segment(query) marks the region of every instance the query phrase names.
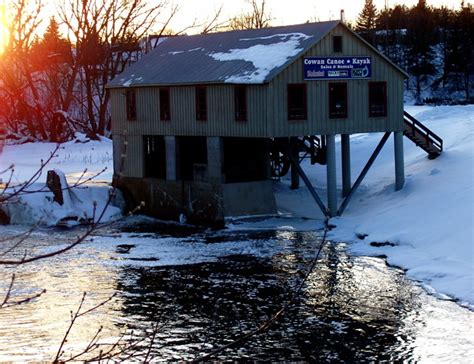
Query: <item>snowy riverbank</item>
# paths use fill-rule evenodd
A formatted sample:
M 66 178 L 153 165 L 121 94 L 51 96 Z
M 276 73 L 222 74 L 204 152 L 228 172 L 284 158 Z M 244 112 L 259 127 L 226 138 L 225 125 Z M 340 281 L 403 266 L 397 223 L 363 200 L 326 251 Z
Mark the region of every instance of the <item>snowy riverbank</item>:
M 428 289 L 433 288 L 439 294 L 445 294 L 459 299 L 462 303 L 474 307 L 473 269 L 474 265 L 474 220 L 473 158 L 474 154 L 474 106 L 424 107 L 407 107 L 407 110 L 444 139 L 444 152 L 437 160 L 427 160 L 426 153 L 405 138 L 406 185 L 402 191 L 394 192 L 393 142 L 391 137 L 342 217 L 332 219 L 331 223 L 337 226 L 330 234 L 331 239 L 347 243 L 351 253 L 365 255 L 386 255 L 388 262 L 406 269 L 408 276 L 425 284 Z M 289 190 L 289 178 L 284 178 L 275 188 L 278 207 L 285 219 L 270 219 L 233 224 L 229 227 L 240 229 L 278 227 L 285 229 L 311 229 L 322 226 L 322 216 L 304 185 L 298 191 Z M 110 183 L 112 175 L 112 143 L 106 139 L 84 143 L 69 142 L 63 145 L 47 169 L 58 169 L 64 171 L 70 184 L 81 175 L 86 167 L 90 175 L 107 166 L 106 172 L 100 175 L 99 179 Z M 46 159 L 56 145 L 44 143 L 30 143 L 22 145 L 7 145 L 0 157 L 0 171 L 15 163 L 15 182 L 20 182 L 30 177 L 37 169 L 41 159 Z M 352 177 L 354 181 L 380 139 L 382 134 L 361 134 L 351 137 Z M 314 185 L 325 201 L 326 180 L 325 166 L 312 166 L 305 162 L 304 167 Z M 83 203 L 93 199 L 103 201 L 108 193 L 81 197 Z M 45 172 L 39 181 L 43 183 L 47 177 Z M 390 242 L 378 247 L 370 244 Z M 363 241 L 357 235 L 368 235 Z M 308 217 L 312 220 L 303 220 L 299 217 Z M 36 207 L 40 209 L 45 207 L 40 204 Z
M 474 105 L 464 106 L 426 107 L 406 107 L 408 111 L 444 139 L 444 152 L 437 160 L 429 160 L 424 151 L 405 138 L 404 142 L 406 182 L 404 189 L 398 192 L 394 192 L 394 167 L 392 138 L 386 145 L 342 217 L 330 220 L 337 227 L 330 232 L 331 239 L 350 243 L 349 248 L 353 253 L 365 255 L 386 255 L 389 263 L 406 269 L 409 277 L 420 281 L 439 292 L 457 298 L 464 303 L 474 307 L 474 220 L 474 181 L 473 177 L 474 161 Z M 277 199 L 280 210 L 294 215 L 318 218 L 322 217 L 305 186 L 296 191 L 289 190 L 289 180 L 285 179 L 278 188 Z M 361 134 L 351 138 L 352 178 L 354 182 L 382 135 Z M 306 164 L 305 168 L 313 184 L 325 199 L 325 167 Z M 372 246 L 372 242 L 391 244 L 378 247 Z M 357 235 L 366 235 L 362 241 Z
M 109 184 L 112 178 L 112 141 L 104 137 L 101 141 L 90 141 L 84 135 L 78 134 L 76 140 L 62 144 L 58 150 L 56 143 L 29 143 L 21 145 L 6 145 L 0 156 L 0 171 L 4 171 L 0 176 L 4 183 L 10 180 L 11 172 L 10 166 L 14 165 L 10 186 L 18 186 L 27 181 L 39 171 L 41 172 L 40 176 L 29 184 L 20 197 L 10 200 L 7 208 L 12 224 L 28 224 L 57 225 L 58 223 L 72 225 L 77 224 L 79 220 L 89 220 L 93 218 L 97 220 L 107 203 L 109 196 L 110 188 Z M 45 186 L 47 171 L 53 169 L 58 170 L 65 173 L 69 186 L 78 185 L 69 191 L 64 191 L 64 204 L 61 206 L 53 201 L 53 194 Z M 101 218 L 101 222 L 107 222 L 121 215 L 121 210 L 114 206 L 108 206 Z M 45 162 L 50 159 L 53 152 L 54 156 L 47 165 L 40 171 L 41 160 Z M 86 181 L 94 176 L 93 183 Z M 14 192 L 11 188 L 7 192 Z M 31 191 L 43 191 L 33 193 Z

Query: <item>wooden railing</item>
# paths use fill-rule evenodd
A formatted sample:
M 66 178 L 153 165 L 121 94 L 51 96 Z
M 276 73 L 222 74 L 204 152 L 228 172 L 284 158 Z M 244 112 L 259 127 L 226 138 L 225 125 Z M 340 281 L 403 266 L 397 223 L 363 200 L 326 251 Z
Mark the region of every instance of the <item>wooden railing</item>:
M 405 132 L 405 135 L 415 142 L 417 142 L 413 139 L 423 138 L 425 145 L 420 145 L 424 150 L 430 154 L 435 153 L 439 155 L 443 150 L 443 142 L 442 138 L 437 135 L 416 119 L 411 115 L 404 110 L 404 119 L 405 125 L 410 131 L 410 133 Z

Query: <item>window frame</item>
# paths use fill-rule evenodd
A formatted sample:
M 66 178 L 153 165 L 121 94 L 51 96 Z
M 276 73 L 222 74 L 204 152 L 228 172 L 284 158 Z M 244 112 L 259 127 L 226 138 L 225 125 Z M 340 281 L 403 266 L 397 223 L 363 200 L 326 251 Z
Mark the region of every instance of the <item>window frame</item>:
M 307 120 L 308 113 L 307 110 L 307 83 L 287 83 L 287 117 L 289 121 L 296 121 Z M 301 114 L 295 114 L 291 112 L 296 110 L 301 108 L 294 107 L 295 105 L 290 106 L 295 99 L 290 99 L 290 93 L 295 92 L 291 90 L 299 89 L 300 87 L 303 92 L 303 103 L 302 107 L 303 113 Z
M 170 92 L 170 88 L 168 87 L 160 87 L 159 90 L 159 99 L 160 117 L 160 121 L 170 121 L 171 119 L 171 107 Z M 165 93 L 167 102 L 165 103 L 162 101 L 164 100 L 163 93 L 164 95 Z
M 333 53 L 343 53 L 343 37 L 340 35 L 336 35 L 332 37 L 333 41 Z M 337 48 L 336 46 L 337 44 Z
M 208 106 L 207 87 L 202 85 L 200 86 L 196 86 L 195 89 L 195 116 L 197 121 L 203 121 L 203 122 L 208 120 Z M 200 108 L 202 107 L 200 97 L 203 96 L 204 98 L 204 105 L 205 103 L 204 109 Z
M 245 85 L 234 85 L 234 113 L 235 121 L 242 122 L 248 121 L 248 117 L 247 86 Z
M 329 82 L 328 85 L 328 94 L 329 108 L 328 110 L 330 119 L 346 119 L 348 116 L 348 107 L 349 109 L 348 101 L 347 82 Z M 331 91 L 331 87 L 335 87 L 333 86 L 343 86 L 345 103 L 345 107 L 343 111 L 343 113 L 338 112 L 338 113 L 334 112 L 332 107 L 334 103 L 335 102 L 333 93 Z
M 385 81 L 372 81 L 368 83 L 368 107 L 369 117 L 386 117 L 388 109 L 387 104 L 387 82 Z M 377 87 L 382 85 L 383 89 L 383 106 L 384 108 L 382 112 L 378 111 L 373 111 L 372 108 L 373 100 L 375 96 L 375 91 L 372 87 Z
M 136 90 L 134 89 L 129 89 L 127 90 L 126 91 L 126 113 L 127 121 L 136 121 L 137 119 L 137 109 Z

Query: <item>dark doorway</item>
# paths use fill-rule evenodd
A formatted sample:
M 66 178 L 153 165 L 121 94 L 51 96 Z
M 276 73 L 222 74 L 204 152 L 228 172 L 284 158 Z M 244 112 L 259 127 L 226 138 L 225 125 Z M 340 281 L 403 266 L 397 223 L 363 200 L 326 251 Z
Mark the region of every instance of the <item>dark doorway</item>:
M 347 83 L 329 83 L 329 118 L 347 118 Z
M 207 165 L 207 137 L 177 137 L 179 152 L 179 169 L 178 178 L 182 180 L 190 181 L 194 180 L 195 170 L 202 169 L 202 167 Z
M 234 183 L 266 180 L 268 176 L 268 151 L 266 139 L 250 138 L 223 138 L 224 154 L 223 171 L 226 183 Z
M 143 136 L 144 154 L 144 177 L 150 177 L 155 178 L 166 179 L 166 161 L 165 142 L 163 136 Z

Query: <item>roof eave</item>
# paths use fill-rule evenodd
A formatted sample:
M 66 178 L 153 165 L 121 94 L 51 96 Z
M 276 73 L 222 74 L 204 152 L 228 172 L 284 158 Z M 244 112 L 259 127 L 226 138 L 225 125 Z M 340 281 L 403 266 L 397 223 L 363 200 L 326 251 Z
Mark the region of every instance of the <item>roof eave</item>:
M 132 88 L 163 87 L 173 87 L 186 86 L 209 85 L 264 85 L 270 82 L 266 80 L 262 82 L 220 82 L 210 81 L 212 82 L 197 82 L 175 83 L 159 83 L 137 84 L 130 84 L 129 86 L 121 85 L 106 85 L 106 89 L 125 89 Z

